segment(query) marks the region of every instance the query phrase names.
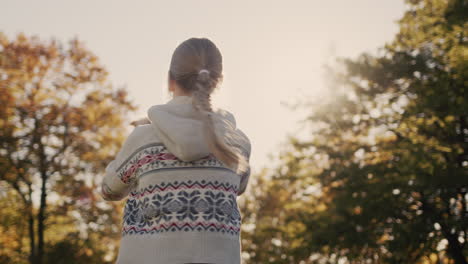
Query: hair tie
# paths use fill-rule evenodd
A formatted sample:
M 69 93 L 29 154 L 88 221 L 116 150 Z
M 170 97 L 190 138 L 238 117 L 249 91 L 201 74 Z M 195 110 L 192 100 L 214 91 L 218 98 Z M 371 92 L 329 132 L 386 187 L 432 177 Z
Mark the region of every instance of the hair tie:
M 201 81 L 202 82 L 207 82 L 209 78 L 209 71 L 205 69 L 203 69 L 198 72 L 198 76 L 197 80 Z
M 208 73 L 209 75 L 209 71 L 205 69 L 202 69 L 197 73 L 200 74 L 204 72 Z

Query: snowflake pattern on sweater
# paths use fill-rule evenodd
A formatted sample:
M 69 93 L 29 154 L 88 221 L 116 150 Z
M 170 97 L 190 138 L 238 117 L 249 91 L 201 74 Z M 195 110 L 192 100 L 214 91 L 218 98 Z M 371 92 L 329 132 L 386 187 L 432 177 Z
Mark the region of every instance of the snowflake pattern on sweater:
M 236 195 L 236 189 L 228 184 L 215 181 L 214 184 L 205 182 L 205 180 L 197 181 L 187 180 L 189 181 L 176 181 L 167 184 L 164 182 L 158 185 L 151 185 L 141 192 L 134 192 L 127 201 L 124 211 L 124 224 L 122 235 L 141 234 L 150 234 L 177 231 L 209 231 L 225 233 L 235 235 L 239 234 L 242 218 L 237 206 Z M 160 192 L 160 190 L 170 190 L 170 192 Z
M 218 181 L 196 180 L 186 179 L 188 180 L 162 181 L 131 192 L 124 208 L 124 221 L 122 229 L 122 236 L 131 235 L 137 235 L 184 231 L 187 232 L 208 231 L 238 236 L 242 219 L 236 201 L 238 187 L 228 182 Z M 130 183 L 150 173 L 165 170 L 185 170 L 202 169 L 231 170 L 227 168 L 217 159 L 211 155 L 201 159 L 189 162 L 182 161 L 169 152 L 163 144 L 155 143 L 141 147 L 137 150 L 117 169 L 117 173 L 122 182 Z

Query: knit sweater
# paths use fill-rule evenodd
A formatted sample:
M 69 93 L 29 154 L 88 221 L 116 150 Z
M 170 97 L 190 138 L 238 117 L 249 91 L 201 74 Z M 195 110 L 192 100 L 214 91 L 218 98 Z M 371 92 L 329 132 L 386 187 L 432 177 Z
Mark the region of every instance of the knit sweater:
M 203 123 L 196 114 L 190 96 L 176 96 L 165 104 L 151 106 L 147 113 L 151 124 L 141 125 L 134 128 L 113 161 L 108 164 L 101 186 L 101 196 L 108 201 L 118 201 L 126 198 L 117 264 L 172 264 L 195 263 L 241 264 L 240 230 L 242 219 L 236 199 L 240 195 L 246 190 L 250 175 L 250 167 L 242 174 L 236 174 L 235 169 L 229 168 L 211 154 L 203 135 Z M 249 161 L 251 146 L 248 137 L 237 127 L 235 117 L 228 111 L 218 108 L 213 116 L 216 134 L 221 137 L 229 130 L 235 132 L 236 140 L 231 142 Z

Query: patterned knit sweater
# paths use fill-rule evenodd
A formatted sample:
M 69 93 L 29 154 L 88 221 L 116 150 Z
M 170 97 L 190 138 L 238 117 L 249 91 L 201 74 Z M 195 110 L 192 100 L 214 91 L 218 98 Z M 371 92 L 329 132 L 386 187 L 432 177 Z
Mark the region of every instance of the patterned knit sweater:
M 154 105 L 147 111 L 151 124 L 137 126 L 128 137 L 114 160 L 107 166 L 101 186 L 101 194 L 106 201 L 118 201 L 126 198 L 117 264 L 173 264 L 194 263 L 241 264 L 240 230 L 242 217 L 235 198 L 245 192 L 250 176 L 250 167 L 241 175 L 237 174 L 212 155 L 209 151 L 202 132 L 203 122 L 196 116 L 189 96 L 176 96 L 165 104 Z M 218 109 L 214 116 L 216 132 L 221 138 L 229 129 L 237 136 L 234 141 L 229 141 L 249 160 L 251 149 L 249 138 L 237 128 L 234 116 L 226 110 Z

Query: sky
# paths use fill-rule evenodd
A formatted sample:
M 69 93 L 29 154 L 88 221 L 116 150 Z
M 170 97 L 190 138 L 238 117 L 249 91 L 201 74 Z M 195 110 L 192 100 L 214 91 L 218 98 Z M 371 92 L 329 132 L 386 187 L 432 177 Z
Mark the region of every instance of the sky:
M 177 45 L 190 37 L 206 37 L 215 43 L 222 53 L 224 81 L 212 97 L 213 106 L 231 111 L 236 118 L 237 127 L 249 137 L 252 147 L 251 158 L 252 174 L 264 168 L 273 168 L 277 162 L 277 157 L 288 135 L 298 135 L 307 136 L 307 131 L 298 123 L 307 113 L 307 109 L 293 110 L 285 105 L 301 101 L 318 98 L 325 92 L 324 65 L 331 62 L 335 57 L 355 58 L 363 52 L 373 52 L 391 40 L 398 31 L 397 19 L 401 18 L 406 8 L 402 0 L 290 0 L 286 1 L 268 0 L 241 0 L 231 1 L 211 0 L 131 1 L 105 0 L 93 1 L 89 0 L 73 1 L 45 0 L 38 1 L 2 0 L 0 4 L 0 28 L 10 39 L 20 32 L 30 35 L 36 35 L 45 41 L 54 38 L 66 42 L 76 37 L 85 43 L 86 47 L 99 57 L 101 62 L 110 73 L 109 79 L 116 87 L 125 86 L 131 99 L 140 108 L 131 118 L 145 117 L 147 108 L 153 105 L 166 103 L 170 98 L 167 89 L 167 73 L 172 54 Z

